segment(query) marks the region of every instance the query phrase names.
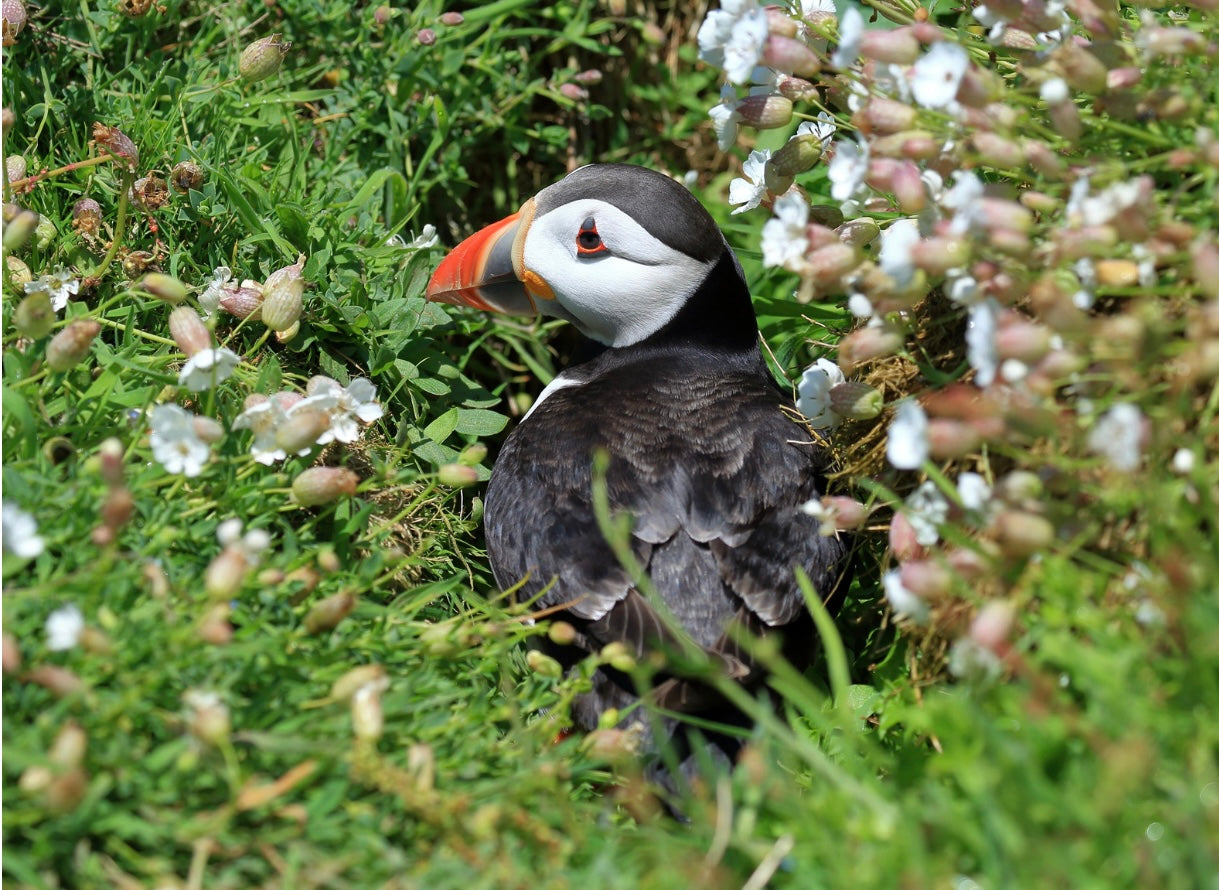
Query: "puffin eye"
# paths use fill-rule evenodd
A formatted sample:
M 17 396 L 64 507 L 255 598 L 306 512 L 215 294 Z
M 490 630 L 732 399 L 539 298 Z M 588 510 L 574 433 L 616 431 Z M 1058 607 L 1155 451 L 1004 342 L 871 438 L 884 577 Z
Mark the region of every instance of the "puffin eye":
M 603 242 L 598 232 L 593 218 L 589 217 L 584 220 L 576 237 L 577 256 L 591 256 L 608 251 L 608 247 Z

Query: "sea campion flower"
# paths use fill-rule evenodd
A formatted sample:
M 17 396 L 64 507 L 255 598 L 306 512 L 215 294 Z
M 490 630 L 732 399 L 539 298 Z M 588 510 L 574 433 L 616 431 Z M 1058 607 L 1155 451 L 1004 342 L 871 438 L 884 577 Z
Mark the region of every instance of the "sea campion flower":
M 955 43 L 943 41 L 934 44 L 913 66 L 909 80 L 912 93 L 916 102 L 924 107 L 943 110 L 951 114 L 959 108 L 956 96 L 969 65 L 969 57 L 965 50 Z
M 1129 403 L 1119 403 L 1112 406 L 1096 423 L 1088 437 L 1088 446 L 1092 451 L 1105 457 L 1115 469 L 1125 472 L 1136 470 L 1142 458 L 1145 417 L 1137 406 Z
M 913 249 L 920 239 L 918 220 L 908 218 L 895 220 L 882 231 L 880 238 L 881 244 L 878 264 L 881 270 L 891 277 L 900 291 L 906 289 L 913 281 L 917 270 L 913 261 Z
M 151 428 L 150 441 L 154 458 L 167 472 L 192 477 L 200 474 L 210 455 L 210 447 L 199 436 L 195 428 L 193 414 L 175 404 L 166 403 L 152 406 L 148 413 Z
M 935 483 L 927 480 L 906 498 L 902 511 L 914 532 L 916 542 L 923 547 L 930 547 L 938 541 L 940 536 L 939 528 L 948 520 L 950 505 L 948 500 Z
M 738 132 L 738 118 L 736 114 L 736 108 L 739 101 L 735 90 L 730 85 L 724 85 L 721 90 L 720 102 L 709 110 L 708 115 L 711 119 L 717 138 L 718 147 L 722 151 L 727 151 L 735 144 Z
M 767 149 L 753 150 L 743 165 L 743 178 L 737 177 L 730 182 L 728 199 L 730 204 L 738 205 L 731 213 L 736 214 L 756 208 L 767 194 L 767 188 L 765 180 L 765 166 L 772 153 Z
M 868 171 L 869 153 L 868 144 L 858 137 L 853 141 L 840 140 L 835 143 L 834 154 L 829 163 L 827 174 L 831 184 L 831 197 L 843 205 L 844 214 L 848 212 L 848 207 L 854 204 L 854 200 L 863 186 Z
M 73 296 L 79 292 L 79 281 L 71 276 L 71 272 L 62 266 L 58 266 L 53 272 L 45 273 L 38 278 L 25 284 L 23 290 L 27 295 L 37 292 L 46 292 L 50 298 L 52 306 L 56 312 L 62 311 Z
M 172 337 L 188 359 L 179 373 L 179 383 L 192 392 L 208 390 L 229 377 L 240 363 L 240 357 L 226 347 L 211 348 L 211 335 L 194 309 L 187 306 L 179 306 L 170 313 L 169 326 Z
M 842 419 L 831 405 L 830 390 L 836 385 L 845 382 L 845 375 L 837 364 L 829 360 L 822 358 L 803 372 L 797 387 L 797 408 L 805 417 L 812 429 L 829 429 L 839 424 Z
M 31 514 L 23 510 L 13 502 L 5 500 L 2 504 L 2 540 L 3 550 L 20 558 L 31 559 L 41 554 L 45 548 L 44 540 L 38 533 L 37 521 Z
M 850 5 L 842 16 L 838 28 L 837 47 L 831 58 L 831 64 L 841 70 L 850 68 L 858 58 L 861 44 L 865 29 L 863 16 L 855 6 Z
M 307 396 L 293 411 L 317 409 L 329 417 L 329 426 L 317 440 L 317 444 L 323 445 L 333 441 L 349 444 L 359 440 L 363 426 L 374 422 L 383 415 L 383 408 L 376 400 L 376 387 L 367 378 L 357 378 L 344 388 L 336 381 L 326 376 L 316 376 L 310 380 L 307 386 Z
M 927 604 L 918 596 L 906 588 L 901 582 L 899 569 L 893 569 L 886 572 L 882 577 L 882 584 L 886 598 L 895 615 L 899 618 L 908 620 L 919 625 L 926 624 L 930 617 L 930 613 Z
M 778 198 L 773 205 L 774 216 L 764 224 L 761 235 L 761 244 L 764 266 L 780 266 L 794 272 L 802 272 L 806 265 L 805 255 L 809 247 L 807 232 L 809 212 L 808 204 L 800 193 L 793 191 Z
M 999 367 L 999 359 L 996 343 L 1000 305 L 991 297 L 977 303 L 970 308 L 966 330 L 967 359 L 976 372 L 975 381 L 979 386 L 986 387 L 995 381 Z
M 284 404 L 285 400 L 280 398 L 281 393 L 269 398 L 261 394 L 251 394 L 245 401 L 244 409 L 233 422 L 233 429 L 251 429 L 254 435 L 250 448 L 251 454 L 256 462 L 269 466 L 278 461 L 286 459 L 288 453 L 277 443 L 277 432 L 279 427 L 287 417 L 288 405 Z
M 219 308 L 222 298 L 230 291 L 229 283 L 232 279 L 232 273 L 231 268 L 224 266 L 214 268 L 211 279 L 196 300 L 203 311 L 205 319 L 209 317 Z
M 80 609 L 74 604 L 70 604 L 52 612 L 48 617 L 45 624 L 45 631 L 47 638 L 47 647 L 52 651 L 64 651 L 75 647 L 78 643 L 85 628 L 84 619 Z
M 928 435 L 928 419 L 924 410 L 915 400 L 907 398 L 898 403 L 894 419 L 889 428 L 886 452 L 889 463 L 896 468 L 907 470 L 918 469 L 928 459 L 930 447 Z
M 721 9 L 709 11 L 697 34 L 700 59 L 724 70 L 729 81 L 736 84 L 747 84 L 754 69 L 759 63 L 769 32 L 767 15 L 755 0 L 724 0 Z

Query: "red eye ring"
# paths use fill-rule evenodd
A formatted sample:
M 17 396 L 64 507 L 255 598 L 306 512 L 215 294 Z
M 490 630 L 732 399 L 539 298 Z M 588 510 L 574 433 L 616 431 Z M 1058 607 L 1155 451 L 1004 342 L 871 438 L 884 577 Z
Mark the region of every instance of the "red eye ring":
M 576 236 L 577 255 L 585 257 L 592 256 L 608 251 L 608 247 L 603 242 L 597 230 L 594 219 L 589 216 L 582 224 Z

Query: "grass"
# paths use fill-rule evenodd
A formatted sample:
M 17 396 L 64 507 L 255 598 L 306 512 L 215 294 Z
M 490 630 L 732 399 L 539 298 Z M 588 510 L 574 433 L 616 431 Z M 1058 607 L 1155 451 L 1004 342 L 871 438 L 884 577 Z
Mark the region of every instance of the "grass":
M 1001 441 L 905 475 L 860 452 L 883 441 L 883 418 L 846 426 L 833 440 L 847 465 L 868 466 L 851 491 L 876 506 L 852 594 L 822 668 L 807 677 L 776 667 L 777 706 L 754 705 L 759 727 L 735 770 L 691 791 L 683 823 L 665 815 L 612 735 L 555 741 L 582 677 L 559 678 L 525 655 L 526 616 L 498 596 L 481 550 L 479 492 L 497 442 L 566 357 L 562 329 L 447 312 L 421 298 L 442 246 L 406 247 L 430 223 L 446 242 L 507 212 L 574 163 L 614 158 L 700 174 L 697 187 L 743 258 L 777 370 L 794 378 L 854 324 L 837 292 L 796 303 L 797 275 L 763 265 L 758 238 L 767 211 L 730 215 L 726 159 L 712 151 L 702 115 L 716 100 L 715 72 L 695 64 L 690 20 L 660 4 L 617 17 L 610 6 L 499 0 L 446 25 L 439 3 L 391 10 L 321 2 L 178 4 L 130 17 L 109 6 L 45 3 L 4 53 L 5 155 L 25 158 L 28 179 L 5 198 L 42 216 L 42 227 L 21 244 L 6 209 L 3 369 L 4 499 L 36 518 L 42 552 L 24 557 L 6 516 L 4 565 L 4 878 L 16 887 L 353 887 L 1213 887 L 1219 845 L 1219 578 L 1215 376 L 1203 359 L 1216 341 L 1216 286 L 1191 246 L 1214 241 L 1216 165 L 1195 142 L 1195 127 L 1218 129 L 1215 77 L 1205 54 L 1148 61 L 1137 101 L 1181 99 L 1189 113 L 1136 124 L 1095 102 L 1080 101 L 1088 135 L 1053 148 L 1106 183 L 1141 171 L 1153 176 L 1156 233 L 1185 221 L 1192 234 L 1163 255 L 1154 284 L 1108 287 L 1069 344 L 1087 361 Z M 994 560 L 974 582 L 955 578 L 923 628 L 894 618 L 881 593 L 889 519 L 917 480 L 949 480 L 970 467 L 998 486 L 1012 468 L 1036 473 L 1034 500 L 1054 532 L 1033 554 Z M 189 285 L 194 307 L 217 266 L 258 282 L 304 255 L 304 313 L 293 337 L 218 312 L 208 323 L 214 339 L 242 357 L 231 378 L 194 393 L 178 383 L 184 356 L 169 334 L 170 306 L 149 292 L 145 272 L 159 269 Z M 250 394 L 302 393 L 316 374 L 373 381 L 383 413 L 357 436 L 264 465 L 250 456 L 251 433 L 232 427 Z M 857 372 L 893 401 L 964 378 L 963 313 L 931 294 L 906 316 L 904 349 Z M 149 439 L 149 410 L 173 402 L 224 427 L 197 476 L 167 472 Z M 93 140 L 95 122 L 121 130 L 139 150 L 134 179 L 194 162 L 204 179 L 153 210 L 126 200 L 128 169 Z M 1138 470 L 1118 472 L 1086 447 L 1097 413 L 1121 399 L 1139 404 L 1148 427 Z M 14 258 L 36 279 L 64 265 L 83 282 L 47 332 L 35 329 Z M 1015 614 L 994 658 L 955 677 L 944 666 L 992 601 Z M 311 466 L 348 467 L 358 490 L 306 507 L 292 485 Z M 278 72 L 254 83 L 237 72 L 242 48 L 275 32 L 293 44 Z M 101 327 L 76 365 L 49 368 L 49 342 L 77 318 Z M 994 63 L 1012 105 L 1035 117 L 1036 73 L 999 52 Z M 970 159 L 989 178 L 1065 199 L 1070 184 Z M 74 646 L 52 649 L 47 618 L 73 604 L 84 622 Z M 1049 248 L 1002 261 L 1035 279 L 1055 270 Z M 966 17 L 943 11 L 935 19 L 987 58 Z M 73 205 L 85 196 L 100 204 L 101 229 L 73 226 Z M 824 163 L 798 180 L 814 203 L 829 203 Z M 940 530 L 949 545 L 985 540 L 989 532 L 956 521 Z M 1055 208 L 1038 217 L 1030 236 L 1042 247 L 1060 237 Z M 593 67 L 605 73 L 587 99 L 561 87 Z M 234 542 L 220 525 L 234 517 L 271 543 Z M 1184 23 L 1214 43 L 1214 16 L 1196 9 Z M 1051 317 L 1033 297 L 1013 304 L 1040 322 Z M 1047 122 L 1031 116 L 1028 133 L 1050 140 Z M 1180 448 L 1194 455 L 1191 469 L 1173 469 Z M 1124 8 L 1125 42 L 1138 15 Z M 789 133 L 759 135 L 778 148 Z

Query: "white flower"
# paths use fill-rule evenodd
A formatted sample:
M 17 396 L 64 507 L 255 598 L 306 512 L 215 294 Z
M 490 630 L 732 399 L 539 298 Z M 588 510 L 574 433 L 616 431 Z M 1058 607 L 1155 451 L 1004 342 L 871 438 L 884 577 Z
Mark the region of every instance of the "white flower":
M 980 685 L 987 685 L 998 679 L 1002 672 L 1002 663 L 999 657 L 991 650 L 969 637 L 962 637 L 955 641 L 949 652 L 948 665 L 949 672 L 961 680 Z
M 945 41 L 933 43 L 929 49 L 914 65 L 911 72 L 910 85 L 915 101 L 926 108 L 943 109 L 950 112 L 957 108 L 956 96 L 969 65 L 968 53 L 957 44 Z
M 927 460 L 930 450 L 928 424 L 928 418 L 920 405 L 912 399 L 905 399 L 898 403 L 894 419 L 889 428 L 886 452 L 889 463 L 897 469 L 917 469 Z
M 981 212 L 981 200 L 984 195 L 984 187 L 982 181 L 972 171 L 958 171 L 955 175 L 953 187 L 942 195 L 940 202 L 942 206 L 953 211 L 953 217 L 949 226 L 949 234 L 962 235 L 981 228 L 983 220 Z
M 192 477 L 199 475 L 210 455 L 209 446 L 198 435 L 193 425 L 194 415 L 177 405 L 169 403 L 154 405 L 148 412 L 151 429 L 150 442 L 154 458 L 167 472 Z
M 761 235 L 761 245 L 764 267 L 780 266 L 794 272 L 800 272 L 806 266 L 805 257 L 809 245 L 807 234 L 809 208 L 803 196 L 793 190 L 774 201 L 774 216 L 764 224 Z
M 1140 463 L 1142 452 L 1142 443 L 1145 416 L 1137 406 L 1127 403 L 1119 403 L 1114 405 L 1098 420 L 1089 435 L 1088 442 L 1090 450 L 1105 457 L 1116 470 L 1127 472 L 1135 470 Z
M 836 8 L 834 0 L 800 0 L 801 16 L 805 18 L 820 13 L 836 14 Z
M 855 291 L 850 294 L 847 304 L 848 309 L 855 318 L 860 319 L 868 319 L 872 317 L 874 313 L 874 307 L 866 295 L 859 291 Z
M 822 499 L 814 498 L 798 506 L 801 512 L 817 520 L 818 524 L 818 536 L 823 537 L 836 537 L 838 530 L 836 524 L 838 512 L 834 507 L 826 504 Z
M 744 178 L 734 178 L 730 184 L 728 200 L 730 204 L 740 205 L 731 212 L 735 214 L 756 208 L 767 193 L 765 182 L 765 165 L 771 154 L 770 149 L 753 150 L 743 165 Z
M 386 241 L 386 245 L 405 250 L 415 250 L 431 248 L 437 245 L 439 240 L 437 231 L 434 225 L 429 223 L 424 225 L 419 235 L 414 237 L 408 242 L 399 234 L 391 235 Z
M 820 111 L 816 120 L 802 121 L 797 128 L 795 136 L 814 135 L 823 143 L 823 147 L 827 144 L 836 132 L 838 127 L 832 115 L 825 111 Z
M 1097 226 L 1107 224 L 1128 209 L 1139 206 L 1145 199 L 1143 182 L 1138 179 L 1115 183 L 1095 194 L 1090 194 L 1090 179 L 1084 174 L 1078 178 L 1072 186 L 1065 212 L 1068 222 L 1073 225 Z
M 845 381 L 845 375 L 836 363 L 822 358 L 803 372 L 797 387 L 797 408 L 806 418 L 813 429 L 826 429 L 831 428 L 841 422 L 840 416 L 832 410 L 829 392 L 832 387 Z
M 852 199 L 862 186 L 868 170 L 869 158 L 869 150 L 867 144 L 857 137 L 854 141 L 839 140 L 835 144 L 834 156 L 829 162 L 827 173 L 831 186 L 831 197 L 842 204 Z
M 1180 475 L 1185 475 L 1189 474 L 1193 471 L 1196 461 L 1195 455 L 1193 451 L 1187 448 L 1180 448 L 1174 453 L 1171 464 L 1172 471 Z
M 882 583 L 886 597 L 891 608 L 898 617 L 907 619 L 917 624 L 924 624 L 930 619 L 929 611 L 925 602 L 918 596 L 904 587 L 900 581 L 900 570 L 894 569 L 886 572 L 882 577 Z
M 203 311 L 204 317 L 208 318 L 218 310 L 221 300 L 230 289 L 228 285 L 232 278 L 231 268 L 224 266 L 214 268 L 212 278 L 197 299 L 199 306 Z
M 72 603 L 52 612 L 48 617 L 45 624 L 45 631 L 47 638 L 47 646 L 52 651 L 62 651 L 70 649 L 76 646 L 85 627 L 83 615 L 77 606 Z
M 738 84 L 747 83 L 759 61 L 769 30 L 766 12 L 753 0 L 724 0 L 721 9 L 710 11 L 698 31 L 699 57 L 710 64 L 724 69 L 729 81 Z
M 71 277 L 70 273 L 64 266 L 58 266 L 55 271 L 47 273 L 32 281 L 25 283 L 24 288 L 24 293 L 29 294 L 40 292 L 46 292 L 51 300 L 52 307 L 56 313 L 64 309 L 72 296 L 77 295 L 79 288 L 79 281 Z
M 850 68 L 858 58 L 862 36 L 865 30 L 863 16 L 855 6 L 849 6 L 839 21 L 837 46 L 831 58 L 831 64 L 839 70 Z
M 896 219 L 880 233 L 879 265 L 881 270 L 891 277 L 899 288 L 905 288 L 910 285 L 915 275 L 916 269 L 913 259 L 913 248 L 918 244 L 920 237 L 918 221 L 912 218 Z
M 727 151 L 735 144 L 738 132 L 738 119 L 736 108 L 739 103 L 736 92 L 731 86 L 725 85 L 721 91 L 720 103 L 712 107 L 708 113 L 716 133 L 718 146 L 721 151 Z
M 978 283 L 975 278 L 959 269 L 947 271 L 943 289 L 945 294 L 951 301 L 960 305 L 974 305 L 979 291 Z
M 970 307 L 966 329 L 967 360 L 976 372 L 975 382 L 982 387 L 988 387 L 995 379 L 999 364 L 997 349 L 997 335 L 1000 306 L 992 297 L 986 299 Z
M 2 508 L 3 550 L 20 558 L 31 559 L 41 554 L 45 546 L 43 539 L 39 536 L 37 523 L 34 517 L 10 501 L 3 501 Z
M 192 392 L 198 392 L 210 389 L 230 376 L 240 363 L 240 357 L 226 347 L 202 349 L 190 357 L 179 373 L 179 383 Z
M 287 418 L 287 413 L 277 398 L 272 397 L 247 406 L 234 420 L 232 425 L 233 429 L 250 428 L 254 434 L 250 450 L 255 461 L 268 466 L 287 457 L 287 452 L 276 444 L 276 435 L 279 425 Z
M 1084 310 L 1090 309 L 1095 299 L 1095 292 L 1097 284 L 1097 279 L 1095 261 L 1090 257 L 1082 257 L 1073 264 L 1073 269 L 1081 284 L 1081 288 L 1072 295 L 1072 302 L 1078 308 Z
M 224 547 L 234 546 L 241 538 L 241 534 L 243 526 L 242 520 L 234 517 L 223 521 L 218 524 L 215 532 L 218 542 Z
M 962 505 L 966 511 L 977 524 L 983 524 L 993 510 L 994 504 L 992 498 L 993 491 L 991 487 L 980 474 L 972 472 L 963 472 L 958 476 L 957 485 L 957 491 Z
M 1040 98 L 1051 106 L 1062 104 L 1070 99 L 1070 88 L 1062 78 L 1052 77 L 1043 82 L 1039 90 Z
M 383 416 L 383 408 L 376 400 L 376 387 L 367 378 L 356 378 L 345 389 L 338 382 L 326 377 L 316 377 L 310 382 L 310 395 L 289 409 L 289 415 L 297 411 L 313 409 L 322 411 L 328 415 L 330 420 L 329 426 L 318 438 L 316 444 L 323 445 L 336 441 L 349 444 L 358 440 L 362 431 L 362 425 L 371 423 Z
M 940 537 L 939 528 L 947 521 L 950 508 L 949 501 L 933 482 L 926 481 L 907 497 L 902 511 L 914 532 L 917 543 L 924 547 L 929 547 L 935 544 Z
M 242 535 L 243 524 L 240 518 L 231 518 L 220 523 L 216 530 L 217 539 L 223 548 L 239 550 L 250 566 L 255 566 L 260 562 L 262 553 L 269 548 L 271 541 L 269 533 L 263 529 L 252 529 Z

